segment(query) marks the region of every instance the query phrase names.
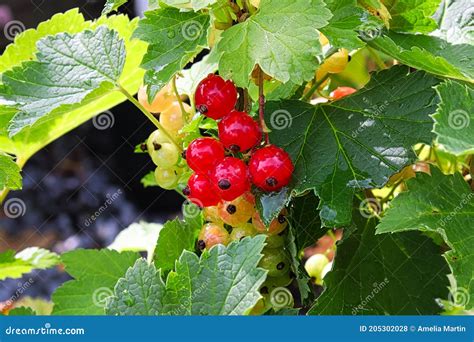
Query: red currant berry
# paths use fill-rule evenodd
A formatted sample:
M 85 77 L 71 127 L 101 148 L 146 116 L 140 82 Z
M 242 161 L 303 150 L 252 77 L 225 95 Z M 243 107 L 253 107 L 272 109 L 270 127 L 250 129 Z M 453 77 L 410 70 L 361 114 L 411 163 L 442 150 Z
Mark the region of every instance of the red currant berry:
M 268 145 L 252 153 L 249 165 L 249 171 L 252 182 L 258 187 L 266 191 L 275 191 L 280 189 L 285 186 L 290 182 L 292 174 L 294 170 L 294 166 L 288 153 L 279 147 L 272 145 Z
M 215 165 L 225 157 L 225 152 L 222 143 L 215 139 L 206 137 L 204 138 L 199 138 L 191 142 L 186 151 L 186 160 L 188 165 L 193 171 L 202 173 L 206 173 L 210 171 Z
M 188 197 L 189 200 L 200 207 L 205 207 L 214 206 L 219 203 L 220 199 L 219 195 L 217 190 L 206 175 L 198 173 L 194 173 L 190 178 L 188 182 L 188 186 L 183 190 L 183 194 Z
M 195 101 L 196 109 L 202 114 L 216 120 L 222 118 L 233 110 L 237 101 L 237 91 L 232 81 L 226 81 L 219 76 L 212 74 L 210 74 L 198 84 L 195 95 Z
M 229 149 L 234 152 L 244 152 L 256 146 L 262 140 L 262 132 L 258 123 L 245 112 L 233 111 L 223 118 L 218 124 L 219 134 L 219 139 L 227 149 Z
M 338 87 L 331 93 L 331 97 L 335 100 L 339 99 L 346 96 L 350 95 L 356 92 L 356 89 L 355 89 L 351 87 Z
M 232 157 L 226 157 L 216 165 L 210 175 L 212 183 L 217 187 L 222 198 L 227 201 L 231 201 L 242 195 L 245 192 L 250 190 L 250 184 L 248 178 L 247 167 L 242 160 Z

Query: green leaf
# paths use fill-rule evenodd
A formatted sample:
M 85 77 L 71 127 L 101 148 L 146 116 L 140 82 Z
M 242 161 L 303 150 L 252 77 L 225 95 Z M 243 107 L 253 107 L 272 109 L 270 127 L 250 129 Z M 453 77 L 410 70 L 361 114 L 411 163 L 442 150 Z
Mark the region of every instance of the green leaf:
M 176 271 L 169 274 L 165 285 L 155 265 L 147 265 L 145 261 L 139 260 L 135 263 L 134 267 L 127 272 L 126 276 L 118 281 L 115 290 L 115 295 L 107 301 L 107 314 L 118 315 L 240 315 L 247 314 L 261 296 L 258 290 L 265 279 L 265 271 L 257 267 L 264 245 L 265 237 L 261 235 L 253 238 L 246 238 L 238 242 L 233 242 L 228 246 L 218 245 L 203 253 L 199 259 L 197 255 L 188 251 L 184 251 L 176 265 Z
M 181 94 L 186 94 L 189 98 L 193 98 L 194 93 L 197 86 L 201 80 L 205 78 L 209 74 L 213 73 L 217 70 L 218 64 L 218 54 L 216 53 L 217 49 L 212 49 L 210 53 L 204 57 L 201 61 L 195 63 L 188 69 L 181 71 L 182 77 L 177 78 L 176 82 L 178 91 Z
M 469 44 L 474 45 L 474 32 L 473 28 L 474 24 L 474 16 L 472 16 L 472 0 L 444 0 L 438 11 L 435 15 L 435 17 L 438 21 L 438 29 L 431 34 L 437 36 L 453 44 Z
M 124 276 L 128 268 L 132 266 L 139 257 L 138 253 L 130 252 L 119 253 L 115 251 L 106 249 L 100 250 L 90 250 L 78 249 L 62 255 L 61 259 L 65 266 L 67 271 L 74 279 L 63 284 L 53 293 L 52 298 L 54 304 L 53 315 L 104 315 L 105 299 L 113 294 L 113 287 L 120 278 Z
M 434 130 L 437 136 L 437 142 L 443 146 L 447 151 L 456 155 L 474 153 L 474 88 L 452 81 L 447 81 L 436 87 L 436 89 L 441 101 L 439 105 L 438 110 L 433 116 L 435 121 Z
M 115 287 L 114 292 L 115 296 L 113 295 L 107 299 L 106 308 L 107 315 L 159 315 L 164 312 L 163 305 L 163 299 L 166 290 L 165 285 L 162 279 L 160 270 L 157 270 L 153 264 L 148 264 L 144 259 L 140 258 L 135 262 L 134 266 L 128 269 L 124 277 L 119 279 Z
M 290 222 L 294 231 L 297 250 L 299 252 L 312 245 L 328 231 L 322 227 L 317 208 L 318 208 L 319 202 L 313 191 L 303 196 L 296 197 L 291 201 Z
M 112 12 L 117 11 L 119 7 L 125 4 L 129 0 L 107 0 L 103 10 L 102 13 L 102 15 L 106 15 Z
M 44 22 L 40 23 L 36 29 L 29 29 L 16 36 L 13 44 L 8 45 L 3 53 L 0 57 L 0 74 L 16 66 L 20 66 L 22 62 L 30 60 L 34 58 L 37 51 L 36 43 L 42 38 L 47 36 L 65 32 L 72 34 L 78 33 L 86 29 L 92 29 L 92 21 L 85 21 L 84 17 L 79 12 L 79 8 L 75 8 L 63 13 L 55 14 L 52 18 Z
M 8 316 L 32 316 L 36 315 L 35 311 L 31 308 L 27 307 L 16 307 L 8 312 Z
M 427 237 L 418 232 L 411 232 L 393 235 L 375 235 L 375 227 L 376 223 L 374 219 L 367 221 L 358 214 L 354 213 L 355 219 L 351 228 L 345 230 L 342 242 L 338 243 L 336 255 L 332 270 L 324 277 L 325 289 L 309 313 L 315 315 L 421 315 L 437 314 L 441 311 L 435 299 L 446 297 L 448 281 L 446 274 L 450 271 L 440 254 L 440 248 Z
M 459 173 L 448 176 L 443 175 L 439 170 L 433 167 L 431 171 L 432 176 L 422 173 L 418 173 L 415 179 L 411 179 L 406 183 L 409 191 L 402 193 L 393 200 L 381 222 L 377 227 L 377 233 L 390 233 L 403 232 L 411 230 L 418 230 L 439 233 L 451 250 L 445 253 L 445 257 L 449 264 L 458 286 L 469 294 L 463 304 L 468 308 L 472 308 L 474 304 L 474 256 L 472 252 L 474 247 L 474 233 L 472 229 L 474 220 L 474 194 Z
M 322 33 L 326 36 L 331 43 L 332 46 L 343 47 L 349 49 L 358 49 L 366 44 L 360 40 L 358 30 L 364 28 L 367 24 L 367 20 L 362 21 L 364 14 L 364 10 L 360 7 L 357 6 L 357 0 L 327 0 L 326 3 L 329 10 L 333 13 L 333 17 L 329 21 L 328 25 L 320 29 Z
M 94 29 L 100 26 L 104 25 L 118 32 L 120 36 L 125 42 L 127 56 L 123 72 L 119 83 L 132 94 L 136 93 L 143 77 L 143 71 L 138 67 L 146 48 L 146 44 L 138 40 L 130 40 L 131 35 L 136 26 L 138 20 L 129 21 L 125 15 L 102 17 L 96 21 L 86 21 L 75 9 L 62 14 L 55 15 L 51 20 L 40 24 L 36 30 L 30 29 L 17 36 L 14 44 L 9 45 L 5 52 L 0 58 L 0 70 L 4 71 L 20 65 L 24 61 L 33 60 L 37 51 L 36 44 L 39 39 L 51 34 L 55 34 L 63 31 L 73 34 L 80 32 L 86 29 Z M 62 106 L 39 120 L 31 127 L 27 127 L 10 139 L 7 130 L 8 123 L 17 112 L 7 107 L 0 106 L 0 149 L 14 155 L 24 161 L 28 160 L 33 154 L 62 135 L 83 123 L 94 116 L 105 111 L 127 99 L 122 94 L 106 87 L 95 91 L 84 100 L 80 105 L 68 106 Z
M 144 188 L 158 186 L 155 176 L 154 171 L 151 171 L 145 175 L 140 181 Z
M 296 280 L 301 299 L 303 303 L 307 300 L 311 292 L 310 286 L 309 285 L 310 279 L 307 274 L 303 269 L 299 255 L 299 251 L 296 244 L 295 240 L 296 230 L 293 226 L 289 225 L 288 229 L 288 233 L 286 239 L 286 245 L 288 249 L 290 255 L 291 261 L 291 268 L 292 272 L 296 275 Z
M 125 46 L 123 40 L 119 39 L 118 33 L 105 27 L 101 27 L 94 31 L 86 31 L 72 36 L 66 33 L 51 36 L 41 39 L 38 43 L 37 61 L 26 62 L 20 67 L 5 72 L 2 76 L 4 99 L 15 102 L 20 112 L 14 116 L 9 127 L 10 134 L 14 135 L 27 126 L 31 126 L 39 119 L 62 105 L 70 105 L 79 103 L 88 95 L 106 83 L 116 84 L 122 72 L 125 61 Z
M 20 172 L 21 171 L 19 167 L 15 162 L 13 158 L 0 152 L 0 190 L 5 188 L 15 190 L 22 189 L 22 178 Z
M 174 75 L 179 71 L 199 53 L 207 44 L 207 39 L 210 22 L 210 17 L 207 13 L 182 12 L 174 8 L 163 8 L 146 12 L 144 19 L 140 20 L 138 27 L 133 36 L 149 43 L 148 50 L 142 61 L 141 67 L 147 70 L 145 77 L 145 83 L 150 86 L 148 90 L 148 96 L 152 99 L 158 91 L 171 80 Z
M 216 3 L 217 3 L 218 0 L 162 0 L 163 3 L 170 6 L 177 8 L 184 9 L 193 9 L 194 11 L 198 11 L 202 9 L 206 8 Z
M 256 207 L 260 214 L 260 217 L 265 225 L 268 227 L 273 220 L 278 217 L 283 208 L 285 208 L 288 203 L 290 199 L 290 193 L 289 188 L 285 187 L 277 192 L 266 193 L 262 192 L 258 192 L 256 195 Z
M 323 226 L 328 227 L 350 224 L 352 200 L 355 192 L 364 189 L 383 186 L 390 176 L 417 160 L 411 146 L 422 142 L 430 144 L 432 139 L 432 121 L 429 115 L 435 113 L 437 98 L 433 86 L 439 83 L 436 79 L 422 72 L 408 74 L 408 67 L 395 67 L 374 75 L 371 81 L 365 88 L 350 96 L 338 101 L 315 106 L 299 101 L 268 102 L 266 108 L 267 127 L 272 128 L 272 118 L 275 113 L 286 115 L 288 124 L 286 129 L 278 129 L 270 132 L 270 140 L 275 144 L 284 148 L 291 156 L 295 165 L 295 171 L 293 175 L 293 194 L 301 194 L 309 190 L 314 190 L 321 200 L 319 206 Z
M 194 251 L 195 247 L 195 242 L 197 235 L 203 224 L 199 208 L 193 204 L 187 204 L 183 206 L 183 212 L 186 216 L 184 221 L 177 219 L 165 223 L 159 235 L 154 254 L 154 261 L 157 268 L 161 268 L 164 273 L 174 269 L 176 262 L 185 250 Z
M 154 251 L 158 237 L 163 226 L 160 224 L 142 222 L 138 223 L 134 223 L 119 233 L 112 244 L 108 248 L 116 250 L 120 252 L 126 251 L 147 252 L 147 258 L 152 261 Z
M 15 254 L 14 250 L 9 250 L 0 254 L 0 280 L 3 280 L 7 278 L 19 278 L 25 274 L 37 269 L 46 269 L 57 265 L 59 261 L 59 256 L 56 254 L 45 249 L 36 247 L 29 247 Z
M 439 38 L 422 35 L 402 34 L 401 33 L 389 32 L 389 33 L 368 42 L 369 45 L 400 61 L 402 63 L 417 69 L 424 70 L 433 74 L 445 77 L 474 82 L 474 46 L 463 44 L 453 45 Z
M 247 87 L 254 67 L 258 64 L 265 73 L 284 83 L 290 80 L 298 85 L 313 78 L 317 65 L 316 56 L 321 53 L 317 29 L 326 26 L 332 14 L 325 6 L 324 2 L 320 0 L 262 0 L 258 12 L 245 21 L 233 26 L 223 32 L 222 37 L 218 44 L 217 48 L 222 55 L 219 64 L 219 70 L 221 75 L 226 78 L 232 78 L 239 87 Z
M 384 4 L 390 13 L 392 18 L 390 21 L 390 28 L 396 31 L 420 33 L 429 33 L 438 27 L 435 21 L 432 17 L 438 8 L 441 0 L 385 0 Z

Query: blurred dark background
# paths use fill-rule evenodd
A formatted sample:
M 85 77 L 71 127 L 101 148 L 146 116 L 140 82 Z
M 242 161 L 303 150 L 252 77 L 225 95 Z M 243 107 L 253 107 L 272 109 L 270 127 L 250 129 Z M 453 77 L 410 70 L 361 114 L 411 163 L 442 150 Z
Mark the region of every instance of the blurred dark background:
M 25 215 L 15 219 L 9 219 L 0 210 L 0 252 L 10 249 L 20 250 L 32 246 L 40 246 L 60 253 L 77 248 L 100 248 L 108 246 L 119 232 L 132 223 L 140 221 L 163 222 L 179 213 L 182 201 L 181 197 L 173 192 L 167 192 L 155 187 L 145 189 L 139 181 L 143 176 L 155 168 L 146 154 L 133 154 L 134 147 L 145 140 L 153 129 L 147 120 L 131 103 L 126 102 L 110 110 L 114 118 L 113 126 L 104 130 L 97 130 L 91 121 L 74 130 L 46 147 L 31 159 L 23 170 L 24 190 L 10 193 L 9 198 L 20 198 L 26 205 Z M 0 53 L 10 42 L 3 33 L 5 25 L 13 20 L 21 21 L 27 29 L 36 27 L 40 22 L 48 19 L 54 14 L 78 7 L 87 20 L 99 17 L 105 1 L 99 0 L 72 0 L 62 1 L 40 0 L 0 0 Z M 25 291 L 24 295 L 48 298 L 53 290 L 68 277 L 58 269 L 36 271 L 24 278 L 35 280 L 32 286 Z M 0 281 L 0 303 L 11 297 L 23 280 Z M 133 18 L 138 15 L 146 5 L 145 1 L 130 1 L 119 10 Z M 93 221 L 89 219 L 98 209 L 106 207 Z

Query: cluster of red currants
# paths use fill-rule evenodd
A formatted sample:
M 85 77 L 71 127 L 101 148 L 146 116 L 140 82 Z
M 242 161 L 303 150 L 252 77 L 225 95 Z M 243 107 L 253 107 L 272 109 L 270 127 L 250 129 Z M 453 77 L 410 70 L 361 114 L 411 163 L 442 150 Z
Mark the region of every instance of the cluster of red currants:
M 251 184 L 264 191 L 276 191 L 287 185 L 291 179 L 294 167 L 290 157 L 283 149 L 269 144 L 262 147 L 262 129 L 259 123 L 246 113 L 234 110 L 237 100 L 237 91 L 232 81 L 226 81 L 219 76 L 211 74 L 199 83 L 195 95 L 195 102 L 196 108 L 201 114 L 218 121 L 218 139 L 207 137 L 199 138 L 191 142 L 186 151 L 185 157 L 188 165 L 194 172 L 190 178 L 187 187 L 182 191 L 191 201 L 201 207 L 215 206 L 221 201 L 231 201 L 251 190 Z

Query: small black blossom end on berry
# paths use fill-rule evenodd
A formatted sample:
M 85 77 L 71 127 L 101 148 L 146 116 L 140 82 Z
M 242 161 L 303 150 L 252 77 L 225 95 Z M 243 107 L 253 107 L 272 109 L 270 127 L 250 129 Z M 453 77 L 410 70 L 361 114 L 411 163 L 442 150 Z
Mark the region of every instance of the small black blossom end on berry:
M 271 187 L 276 187 L 278 183 L 277 179 L 273 177 L 268 177 L 266 180 L 266 184 Z
M 196 105 L 196 109 L 199 113 L 204 114 L 208 112 L 208 109 L 206 105 L 202 104 L 197 106 Z
M 230 214 L 232 215 L 236 213 L 237 209 L 237 207 L 235 205 L 231 204 L 230 204 L 226 207 L 226 211 Z
M 231 184 L 229 180 L 225 179 L 220 179 L 218 183 L 218 187 L 222 190 L 228 190 L 231 186 Z
M 203 251 L 206 247 L 206 245 L 204 241 L 202 240 L 198 240 L 197 245 L 197 246 L 200 251 Z

